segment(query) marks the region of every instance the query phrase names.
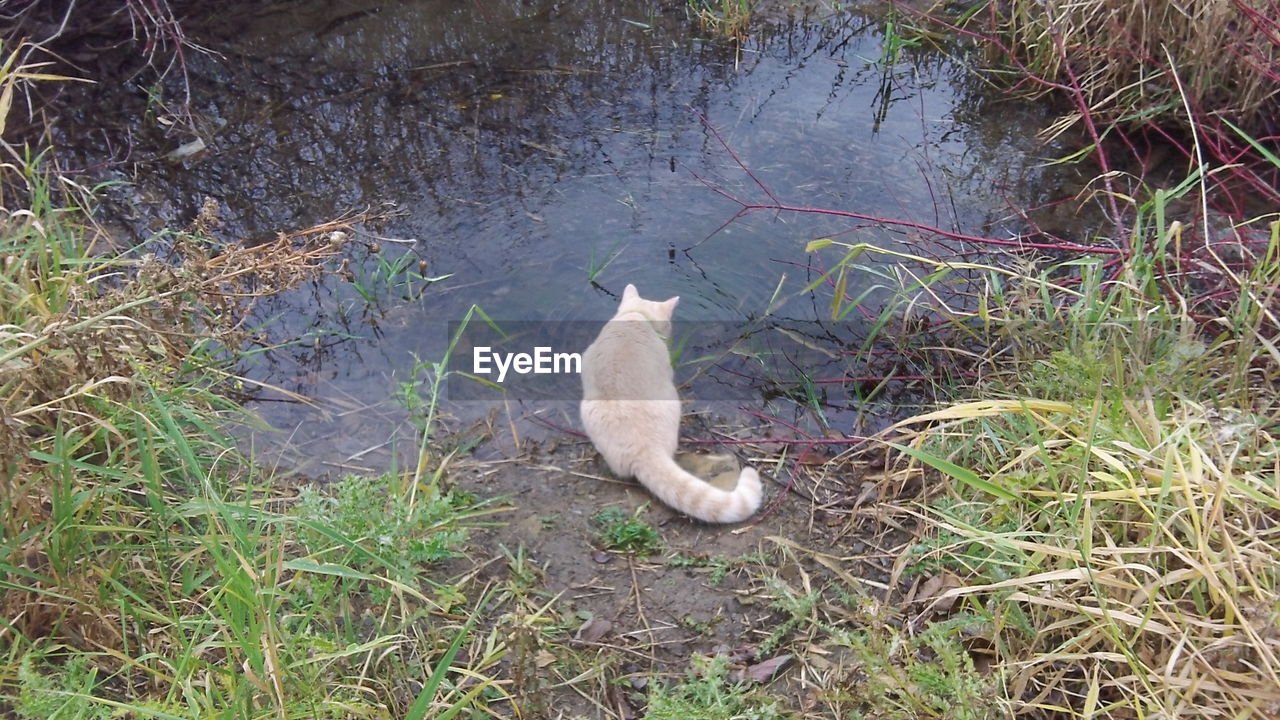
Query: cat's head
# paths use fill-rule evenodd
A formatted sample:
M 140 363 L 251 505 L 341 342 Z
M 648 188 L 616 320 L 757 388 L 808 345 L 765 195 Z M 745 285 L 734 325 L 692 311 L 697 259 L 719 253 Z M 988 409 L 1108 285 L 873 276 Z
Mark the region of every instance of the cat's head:
M 664 336 L 669 334 L 674 310 L 679 301 L 678 296 L 662 301 L 654 301 L 641 298 L 634 284 L 628 284 L 624 290 L 622 300 L 617 311 L 619 315 L 630 312 L 639 313 L 655 324 L 657 331 Z

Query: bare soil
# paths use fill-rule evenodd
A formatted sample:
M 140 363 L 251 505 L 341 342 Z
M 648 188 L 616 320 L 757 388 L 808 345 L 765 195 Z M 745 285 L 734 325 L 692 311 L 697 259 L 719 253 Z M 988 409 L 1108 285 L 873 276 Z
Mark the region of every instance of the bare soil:
M 769 693 L 788 697 L 787 707 L 814 708 L 821 700 L 804 677 L 807 663 L 817 657 L 825 668 L 844 660 L 841 649 L 807 647 L 815 656 L 794 659 L 804 629 L 768 641 L 786 618 L 775 605 L 777 582 L 807 594 L 834 582 L 863 582 L 862 591 L 878 597 L 888 581 L 896 553 L 880 544 L 901 545 L 907 535 L 897 530 L 879 538 L 849 535 L 852 515 L 829 513 L 816 506 L 803 488 L 788 488 L 772 476 L 772 464 L 755 462 L 766 482 L 765 506 L 753 520 L 736 526 L 716 526 L 693 521 L 660 504 L 638 483 L 614 479 L 586 440 L 555 438 L 526 443 L 517 451 L 494 439 L 476 448 L 474 456 L 453 462 L 448 479 L 456 489 L 487 497 L 509 497 L 512 506 L 497 525 L 474 532 L 471 543 L 478 581 L 512 584 L 510 558 L 520 547 L 538 575 L 536 593 L 553 602 L 562 627 L 512 644 L 512 691 L 526 716 L 556 718 L 630 718 L 641 712 L 649 683 L 664 677 L 671 683 L 688 675 L 694 656 L 729 656 L 736 677 L 768 679 L 777 665 Z M 609 551 L 600 545 L 600 525 L 592 517 L 610 505 L 634 511 L 661 534 L 662 549 L 646 557 Z

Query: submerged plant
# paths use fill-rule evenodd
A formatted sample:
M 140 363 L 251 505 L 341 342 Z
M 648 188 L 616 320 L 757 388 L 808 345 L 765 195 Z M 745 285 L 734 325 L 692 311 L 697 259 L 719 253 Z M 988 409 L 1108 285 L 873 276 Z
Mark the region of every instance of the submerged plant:
M 720 36 L 740 43 L 746 40 L 749 28 L 754 12 L 754 0 L 687 0 L 688 12 L 697 19 L 703 28 Z
M 593 243 L 591 248 L 591 252 L 586 270 L 588 283 L 594 285 L 599 274 L 605 270 L 608 266 L 622 254 L 623 250 L 620 242 L 615 244 L 608 250 L 597 257 L 597 246 Z

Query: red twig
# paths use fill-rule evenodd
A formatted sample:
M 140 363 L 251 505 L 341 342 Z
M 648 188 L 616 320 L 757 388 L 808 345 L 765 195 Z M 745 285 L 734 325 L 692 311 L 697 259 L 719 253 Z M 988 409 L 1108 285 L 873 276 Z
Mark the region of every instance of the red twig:
M 839 438 L 799 438 L 777 437 L 727 438 L 699 438 L 681 437 L 681 444 L 702 446 L 711 445 L 755 445 L 770 444 L 793 445 L 854 445 L 872 440 L 872 438 L 861 436 L 847 436 Z M 555 431 L 581 439 L 586 439 L 585 433 L 552 422 L 540 416 L 532 415 L 531 420 Z
M 766 415 L 757 411 L 751 410 L 744 407 L 738 409 L 758 419 L 773 423 L 780 424 L 807 439 L 812 439 L 811 435 L 795 425 L 782 420 L 776 417 Z
M 761 210 L 802 214 L 817 214 L 866 221 L 879 225 L 905 228 L 955 240 L 977 244 L 1028 249 L 1108 255 L 1119 255 L 1125 251 L 1118 248 L 1107 246 L 1084 245 L 1068 242 L 1034 242 L 1029 239 L 1033 235 L 1018 235 L 1011 239 L 1001 239 L 950 231 L 937 226 L 913 221 L 889 218 L 851 211 L 788 204 L 781 202 L 773 191 L 748 167 L 704 115 L 694 110 L 700 119 L 738 166 L 761 190 L 769 199 L 770 203 L 754 203 L 743 200 L 692 171 L 691 175 L 707 188 L 740 206 L 740 210 L 707 237 L 714 235 L 720 230 L 747 214 Z M 705 242 L 705 238 L 684 250 L 691 250 Z
M 1012 239 L 1000 239 L 950 231 L 934 226 L 907 220 L 892 219 L 858 212 L 816 207 L 790 205 L 781 203 L 750 203 L 742 200 L 717 187 L 694 173 L 694 178 L 714 191 L 740 205 L 741 209 L 726 225 L 751 212 L 761 210 L 769 210 L 802 214 L 817 214 L 868 221 L 887 226 L 908 228 L 956 240 L 978 244 L 1027 249 L 1105 255 L 1121 255 L 1125 253 L 1124 249 L 1108 246 L 1086 245 L 1070 242 L 1037 242 L 1029 240 L 1030 235 L 1019 235 Z M 696 248 L 702 241 L 685 250 Z
M 812 379 L 811 382 L 815 384 L 840 384 L 854 382 L 860 383 L 871 382 L 896 381 L 900 382 L 927 381 L 940 379 L 938 375 L 880 375 L 848 376 Z M 978 377 L 978 373 L 971 371 L 958 371 L 954 373 L 965 377 Z
M 735 162 L 775 204 L 781 204 L 773 193 L 743 162 L 719 132 L 709 121 L 703 113 L 695 108 L 690 107 L 690 109 L 713 135 L 721 145 L 729 154 Z
M 771 444 L 808 446 L 815 445 L 851 446 L 875 440 L 871 437 L 846 435 L 839 438 L 800 438 L 778 437 L 728 438 L 707 439 L 703 438 L 681 438 L 680 443 L 690 445 L 752 445 Z

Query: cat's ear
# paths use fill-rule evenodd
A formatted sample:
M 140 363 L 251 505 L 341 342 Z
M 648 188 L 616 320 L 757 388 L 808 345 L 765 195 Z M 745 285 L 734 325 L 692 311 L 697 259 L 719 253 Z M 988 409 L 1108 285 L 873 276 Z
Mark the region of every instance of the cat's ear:
M 661 303 L 663 310 L 669 319 L 674 313 L 674 311 L 679 301 L 679 296 L 675 296 Z
M 625 300 L 639 297 L 637 288 L 632 284 L 628 284 L 625 288 L 623 294 L 623 300 Z

